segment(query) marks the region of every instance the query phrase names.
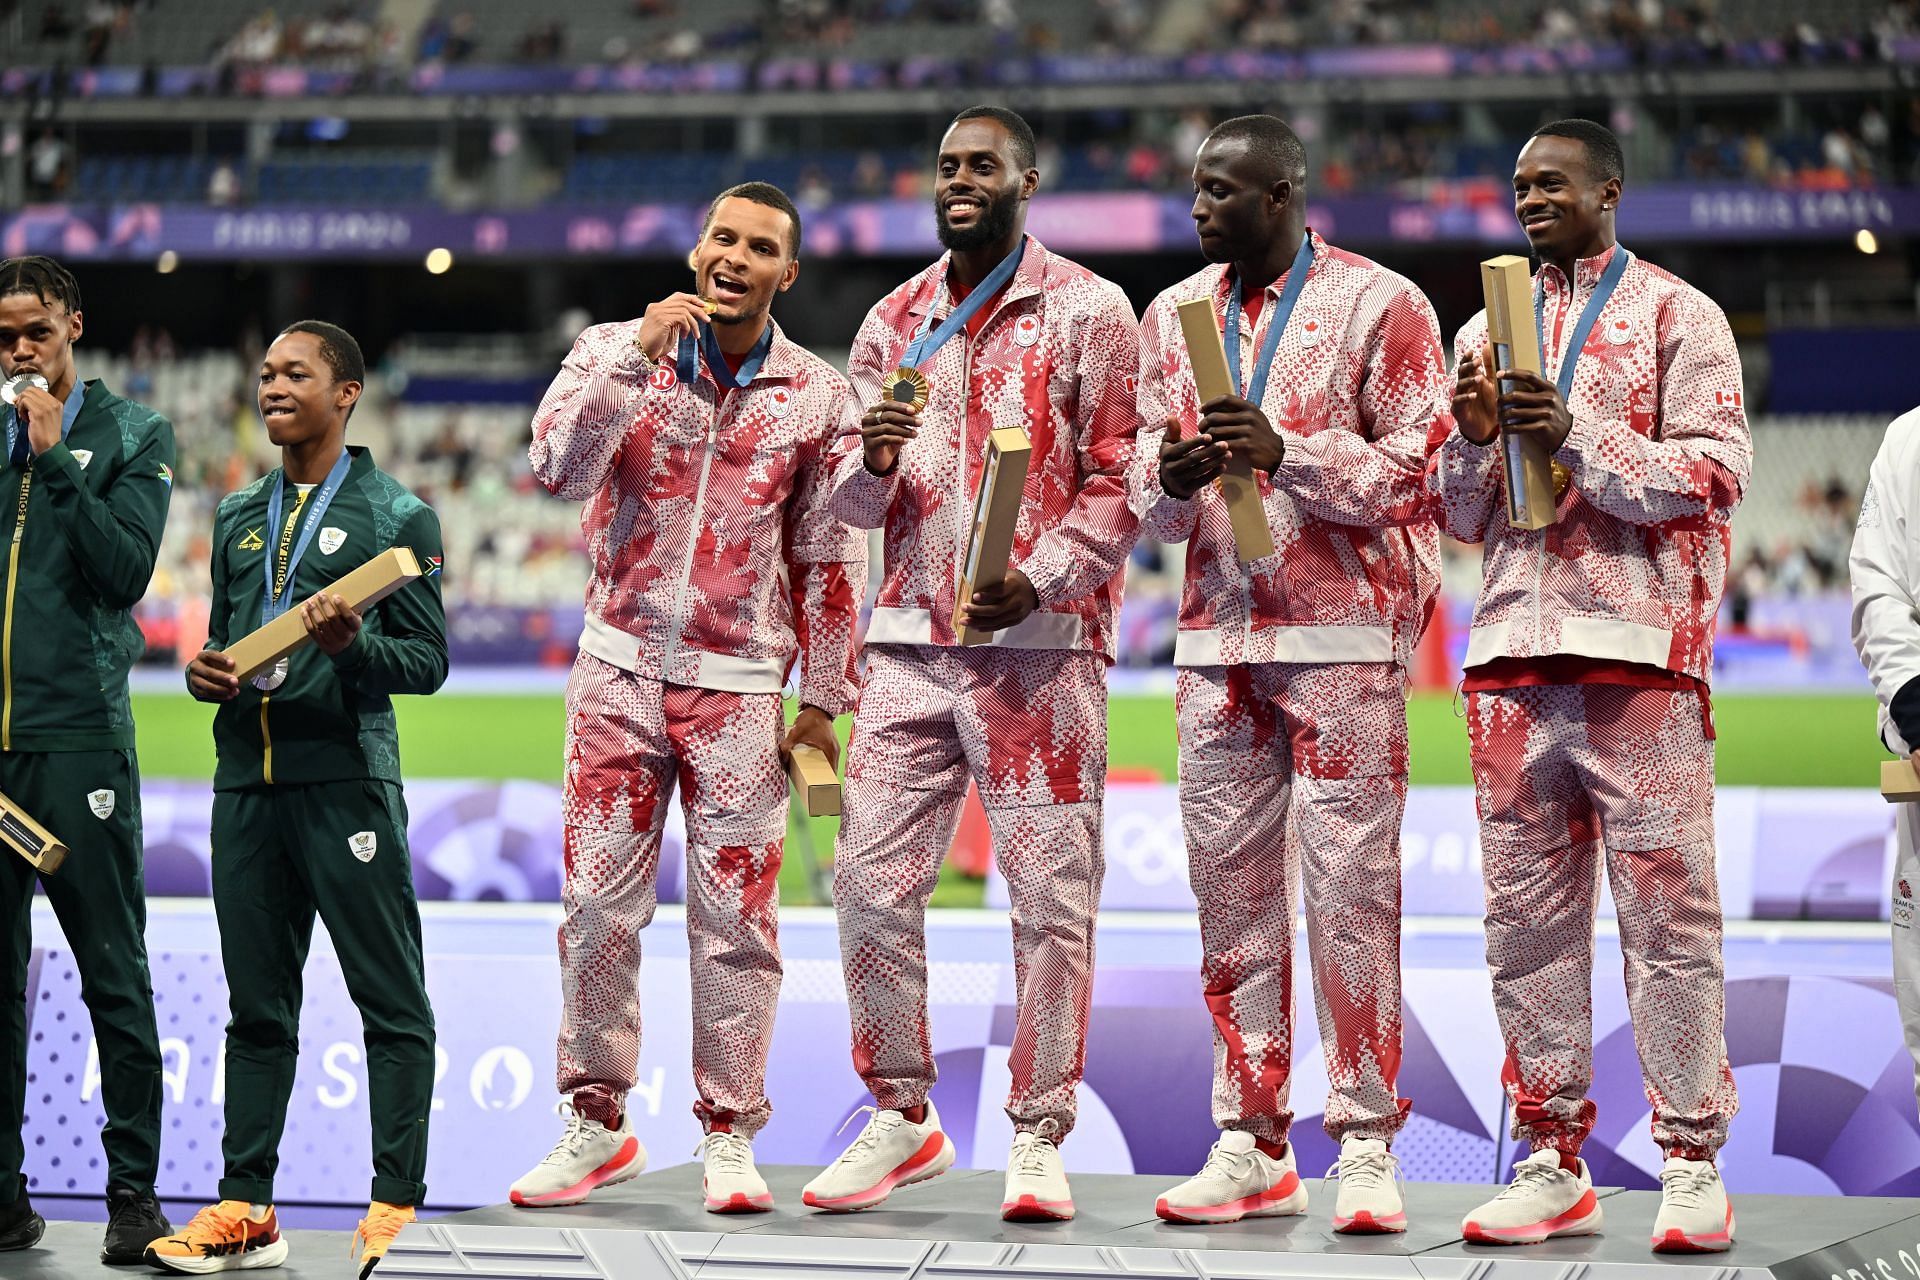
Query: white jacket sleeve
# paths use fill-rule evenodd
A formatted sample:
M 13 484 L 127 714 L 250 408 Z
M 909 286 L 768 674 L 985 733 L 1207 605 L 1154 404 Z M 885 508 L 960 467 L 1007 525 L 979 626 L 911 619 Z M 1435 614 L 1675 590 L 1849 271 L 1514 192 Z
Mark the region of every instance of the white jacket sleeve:
M 1853 640 L 1880 702 L 1879 721 L 1883 743 L 1904 755 L 1919 744 L 1908 742 L 1893 723 L 1891 709 L 1899 692 L 1920 675 L 1920 568 L 1913 560 L 1909 518 L 1920 492 L 1920 408 L 1893 421 L 1873 462 L 1850 554 Z

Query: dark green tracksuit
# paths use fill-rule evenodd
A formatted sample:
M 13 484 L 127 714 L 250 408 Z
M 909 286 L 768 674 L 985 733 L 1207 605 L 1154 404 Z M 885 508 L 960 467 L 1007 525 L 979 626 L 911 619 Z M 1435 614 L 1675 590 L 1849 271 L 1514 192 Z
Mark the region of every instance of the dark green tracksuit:
M 72 951 L 97 1040 L 107 1123 L 101 1134 L 109 1186 L 151 1192 L 157 1170 L 161 1131 L 162 1069 L 146 955 L 139 784 L 126 675 L 144 645 L 130 611 L 151 578 L 171 496 L 174 434 L 166 418 L 91 381 L 75 386 L 81 404 L 68 436 L 22 468 L 4 455 L 11 410 L 0 410 L 0 525 L 10 537 L 0 550 L 0 788 L 71 847 L 59 872 L 40 878 Z M 0 997 L 6 1004 L 0 1015 L 0 1203 L 11 1203 L 19 1193 L 27 1065 L 25 988 L 31 948 L 30 909 L 36 872 L 13 852 L 0 848 Z
M 223 1198 L 269 1204 L 297 1056 L 302 974 L 317 911 L 335 945 L 347 986 L 363 1018 L 374 1166 L 371 1199 L 405 1205 L 422 1201 L 434 1065 L 434 1025 L 425 989 L 418 911 L 412 884 L 392 694 L 436 691 L 448 672 L 440 578 L 441 534 L 433 511 L 375 464 L 365 449 L 353 448 L 351 466 L 284 591 L 290 610 L 393 545 L 410 547 L 431 573 L 371 608 L 353 645 L 332 658 L 310 644 L 291 656 L 286 682 L 267 694 L 244 681 L 237 697 L 220 705 L 213 722 L 217 753 L 212 831 L 213 891 L 231 1003 L 227 1040 Z M 281 533 L 307 516 L 287 484 L 280 529 L 268 529 L 268 498 L 284 479 L 280 469 L 222 500 L 215 520 L 209 648 L 222 648 L 258 627 L 263 616 L 263 561 L 280 558 Z

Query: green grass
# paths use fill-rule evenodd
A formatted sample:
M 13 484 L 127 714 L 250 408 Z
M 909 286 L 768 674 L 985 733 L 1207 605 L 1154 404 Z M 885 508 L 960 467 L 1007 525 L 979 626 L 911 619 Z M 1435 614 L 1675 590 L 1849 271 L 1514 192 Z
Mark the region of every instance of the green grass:
M 1723 785 L 1869 787 L 1884 754 L 1875 738 L 1873 701 L 1864 695 L 1730 695 L 1714 698 L 1718 730 L 1717 777 Z M 445 695 L 397 700 L 404 766 L 409 777 L 522 778 L 560 782 L 564 723 L 562 696 L 554 695 Z M 211 710 L 181 695 L 148 694 L 135 697 L 142 772 L 153 778 L 208 778 L 212 772 Z M 1448 695 L 1422 694 L 1409 703 L 1412 782 L 1427 785 L 1471 783 L 1465 726 Z M 1114 767 L 1147 767 L 1172 781 L 1177 757 L 1172 699 L 1159 695 L 1111 699 L 1109 761 Z M 804 866 L 808 839 L 818 857 L 828 857 L 839 823 L 834 819 L 815 819 L 803 834 L 796 818 L 782 881 L 782 897 L 793 904 L 815 900 Z M 975 906 L 982 900 L 979 883 L 944 875 L 934 905 Z

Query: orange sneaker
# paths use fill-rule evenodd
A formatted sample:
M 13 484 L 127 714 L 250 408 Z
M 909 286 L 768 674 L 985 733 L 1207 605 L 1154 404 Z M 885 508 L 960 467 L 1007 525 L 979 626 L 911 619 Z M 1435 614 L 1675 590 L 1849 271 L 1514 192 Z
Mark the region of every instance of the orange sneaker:
M 375 1201 L 370 1204 L 368 1215 L 359 1221 L 349 1253 L 350 1259 L 358 1252 L 363 1264 L 359 1273 L 360 1280 L 366 1280 L 386 1254 L 389 1247 L 401 1229 L 417 1219 L 414 1207 Z
M 153 1241 L 144 1252 L 145 1263 L 170 1271 L 199 1275 L 229 1270 L 277 1267 L 285 1262 L 289 1249 L 279 1230 L 273 1206 L 268 1206 L 256 1217 L 247 1201 L 225 1200 L 200 1210 L 182 1232 Z

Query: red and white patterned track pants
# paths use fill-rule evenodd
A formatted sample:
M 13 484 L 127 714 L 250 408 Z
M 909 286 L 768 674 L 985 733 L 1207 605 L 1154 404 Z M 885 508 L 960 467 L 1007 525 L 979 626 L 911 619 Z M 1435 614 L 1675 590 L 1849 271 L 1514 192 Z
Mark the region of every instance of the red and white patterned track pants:
M 1694 692 L 1597 685 L 1523 687 L 1468 695 L 1468 720 L 1482 832 L 1487 954 L 1507 1054 L 1503 1077 L 1514 1110 L 1513 1137 L 1574 1153 L 1594 1125 L 1591 998 L 1594 919 L 1601 843 L 1618 915 L 1628 1003 L 1657 1145 L 1669 1153 L 1708 1159 L 1723 1143 L 1739 1102 L 1725 1051 L 1722 931 L 1712 824 L 1713 752 L 1702 698 Z
M 836 852 L 834 891 L 851 1015 L 855 1066 L 881 1108 L 908 1109 L 924 1102 L 936 1076 L 928 1022 L 925 910 L 952 839 L 969 777 L 979 789 L 1011 897 L 1017 1009 L 1007 1113 L 1020 1131 L 1051 1121 L 1060 1138 L 1073 1128 L 1091 998 L 1095 921 L 1103 870 L 1101 810 L 1106 764 L 1106 691 L 1102 659 L 1092 653 L 1009 649 L 876 646 L 867 650 L 868 666 L 851 742 L 843 821 Z
M 638 992 L 640 934 L 654 914 L 661 833 L 676 781 L 681 791 L 687 826 L 687 920 L 692 991 L 695 1112 L 705 1127 L 719 1123 L 751 1136 L 771 1115 L 763 1082 L 782 974 L 777 938 L 778 878 L 786 820 L 786 780 L 777 751 L 783 719 L 780 695 L 736 693 L 662 684 L 581 654 L 567 689 L 564 918 L 558 935 L 565 1010 L 558 1043 L 557 1086 L 582 1113 L 605 1121 L 619 1113 L 636 1078 L 641 1026 Z
M 1400 831 L 1407 789 L 1406 674 L 1395 664 L 1262 664 L 1185 668 L 1179 672 L 1180 801 L 1192 886 L 1199 903 L 1205 997 L 1215 1025 L 1214 1118 L 1217 1125 L 1283 1143 L 1288 1136 L 1296 893 L 1303 877 L 1316 1004 L 1331 1087 L 1324 1118 L 1328 1134 L 1392 1140 L 1408 1107 L 1394 1088 L 1401 1056 L 1400 915 Z

